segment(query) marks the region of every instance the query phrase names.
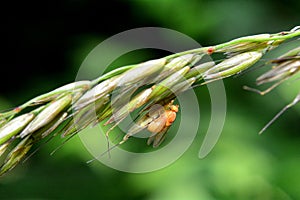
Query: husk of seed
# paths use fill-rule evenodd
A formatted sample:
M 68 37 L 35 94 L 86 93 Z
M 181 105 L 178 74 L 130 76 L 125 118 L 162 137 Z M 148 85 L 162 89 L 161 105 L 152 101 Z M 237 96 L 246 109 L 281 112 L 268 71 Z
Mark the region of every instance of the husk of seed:
M 262 91 L 252 88 L 250 88 L 246 86 L 244 88 L 248 90 L 256 92 L 262 95 L 263 95 L 269 92 L 279 85 L 284 81 L 290 78 L 296 74 L 300 71 L 300 47 L 297 47 L 293 49 L 284 54 L 279 57 L 268 62 L 265 64 L 273 64 L 272 68 L 268 71 L 263 74 L 256 79 L 256 85 L 260 85 L 268 83 L 275 82 L 272 86 L 266 89 L 267 90 Z M 292 102 L 286 106 L 278 113 L 272 119 L 272 120 L 267 123 L 259 133 L 260 134 L 261 134 L 278 118 L 288 109 L 293 106 L 297 104 L 300 100 L 300 93 L 298 93 L 298 94 Z
M 0 172 L 0 176 L 14 168 L 25 156 L 32 146 L 33 144 L 33 140 L 28 137 L 27 137 L 23 139 L 22 139 L 14 149 L 12 149 L 6 158 L 3 165 L 1 167 Z
M 165 65 L 167 61 L 167 60 L 163 58 L 161 59 L 153 60 L 142 63 L 138 65 L 134 68 L 127 71 L 123 74 L 122 74 L 120 79 L 118 82 L 118 86 L 121 86 L 133 84 L 142 80 L 146 78 L 144 77 L 148 77 L 151 76 L 162 69 Z
M 71 95 L 67 95 L 63 97 L 62 97 L 55 101 L 49 103 L 49 105 L 37 115 L 33 121 L 20 133 L 20 137 L 23 138 L 28 135 L 32 133 L 51 122 L 58 114 L 68 106 L 69 106 L 72 100 L 72 96 Z
M 1 128 L 0 129 L 0 145 L 1 145 L 6 142 L 14 136 L 18 134 L 24 129 L 26 125 L 32 121 L 34 117 L 34 114 L 32 113 L 27 113 L 25 114 L 24 114 L 15 118 L 9 122 Z
M 91 104 L 84 108 L 74 114 L 67 124 L 63 127 L 61 137 L 66 137 L 78 132 L 91 124 L 96 122 L 99 115 L 105 109 L 105 105 L 108 101 L 109 100 L 108 96 L 106 96 L 102 98 L 93 103 L 95 104 Z
M 261 52 L 246 52 L 234 56 L 225 60 L 209 69 L 205 72 L 203 74 L 203 78 L 208 82 L 209 82 L 225 78 L 239 73 L 255 64 L 263 55 L 263 53 Z
M 203 54 L 199 55 L 191 54 L 185 54 L 187 55 L 180 56 L 172 59 L 165 65 L 163 69 L 159 74 L 153 81 L 153 83 L 157 83 L 157 82 L 161 81 L 175 72 L 190 64 L 194 64 L 193 63 L 198 61 L 199 60 L 203 57 Z
M 3 155 L 11 143 L 11 141 L 7 141 L 6 143 L 0 145 L 0 157 Z
M 283 42 L 285 40 L 271 40 L 273 36 L 274 37 L 278 35 L 276 34 L 258 34 L 260 35 L 247 36 L 232 40 L 230 45 L 225 46 L 218 49 L 214 52 L 221 52 L 230 55 L 236 55 L 240 53 L 258 51 L 272 50 L 273 49 Z
M 88 90 L 91 86 L 91 82 L 89 81 L 79 81 L 77 82 L 71 83 L 58 88 L 52 91 L 45 94 L 43 94 L 30 100 L 14 109 L 10 111 L 2 113 L 0 113 L 0 120 L 5 118 L 10 119 L 12 118 L 26 108 L 31 106 L 42 105 L 47 103 L 55 99 L 65 93 L 71 91 L 75 93 L 76 92 L 82 92 Z
M 277 65 L 273 66 L 272 66 L 271 70 L 270 70 L 258 77 L 256 81 L 257 85 L 260 85 L 266 83 L 277 81 L 281 81 L 289 78 L 294 75 L 300 71 L 300 46 L 289 51 L 276 59 L 272 60 L 271 63 L 275 63 Z

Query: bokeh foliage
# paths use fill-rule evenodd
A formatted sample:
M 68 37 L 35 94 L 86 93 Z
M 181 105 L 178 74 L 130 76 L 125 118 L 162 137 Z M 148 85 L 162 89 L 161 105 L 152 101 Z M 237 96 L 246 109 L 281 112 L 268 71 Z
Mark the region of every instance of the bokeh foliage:
M 300 178 L 299 126 L 299 105 L 293 108 L 286 113 L 261 136 L 257 134 L 269 119 L 295 96 L 299 90 L 299 81 L 289 82 L 263 97 L 242 90 L 243 85 L 254 85 L 254 79 L 266 69 L 261 69 L 238 77 L 225 80 L 228 108 L 226 123 L 220 139 L 212 153 L 204 159 L 198 159 L 198 151 L 210 118 L 208 93 L 205 87 L 196 89 L 201 110 L 201 126 L 198 135 L 190 149 L 177 161 L 167 168 L 147 174 L 132 174 L 115 171 L 97 162 L 88 165 L 84 162 L 91 158 L 77 136 L 51 157 L 49 154 L 61 141 L 57 139 L 44 147 L 25 163 L 0 180 L 0 199 L 81 199 L 85 198 L 122 199 L 287 199 L 300 199 L 298 187 Z M 188 0 L 190 1 L 168 0 L 156 1 L 144 0 L 112 2 L 105 5 L 91 1 L 62 1 L 58 6 L 50 4 L 39 5 L 41 10 L 45 7 L 53 10 L 57 9 L 63 23 L 70 24 L 65 27 L 59 23 L 57 15 L 49 14 L 44 19 L 44 23 L 36 23 L 35 19 L 44 14 L 37 12 L 33 19 L 23 21 L 28 41 L 45 40 L 47 44 L 53 42 L 58 45 L 65 39 L 64 48 L 60 49 L 56 45 L 42 47 L 45 52 L 55 52 L 56 47 L 61 54 L 52 53 L 51 58 L 57 66 L 48 66 L 45 71 L 53 69 L 56 73 L 47 75 L 43 70 L 31 73 L 21 70 L 23 79 L 15 82 L 23 86 L 15 87 L 7 83 L 5 91 L 0 93 L 0 109 L 6 109 L 44 92 L 71 81 L 75 79 L 77 69 L 90 50 L 104 39 L 119 32 L 132 28 L 146 26 L 159 26 L 174 29 L 190 36 L 203 45 L 215 44 L 245 35 L 268 32 L 277 32 L 281 30 L 289 30 L 300 22 L 300 1 L 239 1 L 235 0 L 225 1 L 218 0 L 208 1 Z M 143 51 L 125 55 L 111 65 L 115 67 L 131 63 L 135 63 L 155 57 L 165 56 L 163 52 Z M 144 140 L 133 139 L 125 145 L 136 145 L 143 150 L 148 150 Z M 45 60 L 34 63 L 24 59 L 25 66 L 45 64 L 50 57 L 44 56 Z M 289 43 L 281 49 L 275 50 L 273 54 L 265 55 L 270 58 L 289 48 Z M 19 62 L 12 62 L 7 68 L 20 68 Z M 24 45 L 29 43 L 24 42 L 23 48 L 28 48 L 33 56 L 36 50 Z M 111 18 L 120 11 L 119 21 Z M 54 34 L 66 34 L 62 38 Z M 15 23 L 12 19 L 6 23 Z M 53 32 L 47 33 L 48 28 Z M 116 44 L 115 48 L 123 44 Z

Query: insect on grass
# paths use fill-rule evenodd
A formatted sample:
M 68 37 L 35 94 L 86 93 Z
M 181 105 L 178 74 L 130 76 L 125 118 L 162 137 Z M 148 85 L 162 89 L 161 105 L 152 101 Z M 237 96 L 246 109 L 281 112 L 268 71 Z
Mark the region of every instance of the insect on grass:
M 0 154 L 9 150 L 8 154 L 1 167 L 0 174 L 3 174 L 11 169 L 24 158 L 32 146 L 42 141 L 46 143 L 54 137 L 60 135 L 66 139 L 59 148 L 83 129 L 89 126 L 94 126 L 100 122 L 106 121 L 106 125 L 112 126 L 105 135 L 108 139 L 109 131 L 113 129 L 132 113 L 138 113 L 122 140 L 112 147 L 108 147 L 106 153 L 125 142 L 132 136 L 143 130 L 148 130 L 149 134 L 147 144 L 157 148 L 164 140 L 168 131 L 176 117 L 179 107 L 173 103 L 177 96 L 189 89 L 239 74 L 252 66 L 261 59 L 264 54 L 279 46 L 286 40 L 299 37 L 300 33 L 299 26 L 291 30 L 273 34 L 263 34 L 238 38 L 221 44 L 189 50 L 169 55 L 165 57 L 136 64 L 124 66 L 102 75 L 91 81 L 85 80 L 68 84 L 45 94 L 40 95 L 9 111 L 0 113 Z M 299 47 L 268 63 L 275 66 L 257 79 L 257 85 L 276 82 L 265 94 L 300 71 Z M 211 62 L 205 61 L 204 56 L 212 54 L 222 54 L 227 57 L 215 65 L 216 60 Z M 285 107 L 275 119 L 284 111 L 299 102 L 299 94 L 292 103 Z
M 122 140 L 115 145 L 111 147 L 108 146 L 108 150 L 98 156 L 100 157 L 108 153 L 110 157 L 109 152 L 120 145 L 124 143 L 131 137 L 143 130 L 146 129 L 150 132 L 147 142 L 148 145 L 151 145 L 155 148 L 159 146 L 164 140 L 166 136 L 168 130 L 176 119 L 176 114 L 179 108 L 179 105 L 174 105 L 174 100 L 172 100 L 165 105 L 155 104 L 148 110 L 146 115 L 140 117 L 136 124 L 132 125 L 131 127 L 125 135 Z M 90 163 L 97 159 L 98 157 L 86 162 Z

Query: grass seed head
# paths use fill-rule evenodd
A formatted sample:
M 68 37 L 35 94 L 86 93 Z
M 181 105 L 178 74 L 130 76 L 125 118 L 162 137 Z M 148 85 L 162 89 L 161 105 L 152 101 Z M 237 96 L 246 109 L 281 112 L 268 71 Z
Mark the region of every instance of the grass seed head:
M 202 56 L 200 56 L 193 54 L 188 54 L 180 56 L 171 59 L 164 67 L 162 71 L 154 78 L 152 82 L 155 83 L 162 81 L 162 80 L 179 70 L 195 61 L 199 60 Z
M 104 97 L 116 88 L 118 82 L 120 78 L 121 77 L 118 76 L 111 78 L 104 81 L 98 84 L 88 91 L 83 95 L 79 98 L 79 100 L 75 102 L 72 106 L 72 108 L 76 111 L 81 109 L 95 102 L 95 101 Z
M 28 126 L 20 133 L 20 137 L 24 138 L 26 136 L 31 134 L 35 131 L 39 129 L 49 123 L 63 110 L 68 106 L 69 106 L 72 100 L 72 96 L 69 94 L 54 101 L 49 103 L 45 109 L 40 112 Z
M 275 67 L 258 77 L 256 81 L 257 85 L 261 85 L 262 84 L 271 82 L 284 80 L 291 77 L 292 76 L 300 71 L 300 59 L 298 60 L 286 61 Z
M 289 51 L 276 59 L 270 61 L 272 62 L 269 63 L 274 63 L 275 65 L 276 66 L 272 66 L 271 70 L 270 70 L 258 77 L 256 81 L 257 85 L 260 85 L 266 83 L 277 81 L 277 82 L 286 80 L 287 79 L 291 77 L 300 71 L 300 46 Z
M 237 74 L 253 65 L 262 57 L 263 53 L 261 52 L 245 52 L 247 53 L 242 53 L 227 59 L 216 65 L 210 69 L 205 72 L 204 71 L 203 78 L 208 82 L 210 82 L 216 80 L 221 79 Z
M 0 114 L 0 154 L 6 151 L 8 147 L 14 146 L 5 160 L 0 170 L 0 174 L 7 172 L 15 166 L 26 154 L 34 143 L 52 134 L 52 138 L 58 134 L 70 138 L 89 125 L 94 125 L 105 120 L 110 119 L 106 122 L 115 122 L 111 129 L 119 124 L 129 113 L 137 110 L 138 114 L 134 125 L 130 127 L 123 139 L 118 145 L 122 144 L 131 136 L 144 129 L 148 129 L 151 133 L 147 143 L 157 148 L 164 140 L 167 132 L 175 119 L 178 107 L 172 103 L 176 96 L 194 86 L 204 78 L 207 82 L 203 84 L 228 77 L 236 74 L 246 69 L 258 61 L 264 53 L 274 48 L 287 39 L 300 36 L 300 28 L 295 28 L 290 31 L 281 32 L 277 34 L 264 34 L 239 38 L 222 44 L 208 47 L 203 47 L 173 54 L 164 58 L 149 61 L 138 64 L 124 66 L 107 73 L 92 81 L 81 81 L 68 84 L 50 92 L 41 95 L 28 101 L 12 110 Z M 267 81 L 284 79 L 299 71 L 299 47 L 272 61 L 276 65 L 274 70 L 265 75 L 262 80 Z M 217 65 L 213 62 L 207 62 L 196 65 L 205 54 L 222 53 L 227 55 L 226 59 Z M 154 109 L 155 105 L 160 105 L 160 109 Z M 300 98 L 294 99 L 297 103 Z M 142 88 L 141 92 L 135 95 Z
M 29 137 L 25 137 L 27 138 L 22 139 L 16 147 L 10 151 L 5 160 L 3 165 L 1 167 L 0 172 L 0 176 L 14 168 L 24 157 L 30 149 L 32 146 L 32 139 L 29 138 Z
M 14 136 L 18 134 L 24 129 L 27 124 L 33 120 L 34 116 L 34 114 L 30 113 L 26 113 L 15 118 L 10 121 L 1 128 L 0 129 L 0 145 L 4 144 L 7 141 Z
M 194 54 L 188 54 L 184 55 L 181 55 L 183 56 L 176 57 L 170 60 L 171 61 L 164 66 L 164 70 L 177 70 L 181 69 L 192 62 L 196 57 L 196 55 Z
M 11 142 L 12 141 L 9 141 L 5 142 L 6 143 L 0 145 L 0 157 L 3 155 L 8 148 Z
M 138 82 L 142 80 L 151 76 L 161 70 L 165 66 L 167 59 L 163 58 L 161 59 L 151 60 L 137 65 L 137 66 L 125 72 L 121 75 L 121 79 L 118 82 L 118 86 L 121 86 L 133 84 Z
M 159 96 L 165 92 L 166 90 L 170 89 L 170 88 L 181 80 L 184 79 L 185 74 L 189 73 L 190 67 L 187 66 L 174 73 L 164 80 L 157 84 L 153 87 L 153 91 L 151 93 L 149 97 L 149 99 L 155 98 Z

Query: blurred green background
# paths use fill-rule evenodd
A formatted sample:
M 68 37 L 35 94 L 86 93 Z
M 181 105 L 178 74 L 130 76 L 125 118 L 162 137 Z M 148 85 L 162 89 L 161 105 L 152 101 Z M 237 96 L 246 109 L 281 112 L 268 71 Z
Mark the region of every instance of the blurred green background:
M 296 95 L 299 89 L 299 82 L 288 82 L 264 97 L 242 90 L 243 85 L 254 85 L 254 79 L 266 69 L 259 69 L 245 75 L 225 80 L 228 108 L 226 122 L 222 135 L 212 152 L 201 161 L 198 157 L 198 151 L 210 118 L 208 93 L 204 87 L 196 89 L 201 109 L 201 126 L 197 137 L 193 144 L 181 158 L 171 165 L 159 171 L 143 174 L 133 174 L 116 171 L 96 162 L 91 165 L 85 164 L 91 157 L 81 143 L 78 137 L 74 138 L 55 154 L 51 157 L 49 153 L 61 142 L 59 138 L 45 146 L 26 162 L 0 179 L 0 199 L 143 199 L 147 200 L 176 199 L 300 199 L 300 166 L 299 105 L 288 111 L 261 136 L 258 135 L 259 130 L 285 105 Z M 99 1 L 79 0 L 64 0 L 60 1 L 31 1 L 7 2 L 0 7 L 8 12 L 1 12 L 2 33 L 0 110 L 7 109 L 17 105 L 35 96 L 75 80 L 77 71 L 87 54 L 98 44 L 105 39 L 122 31 L 138 27 L 155 26 L 173 29 L 192 37 L 204 46 L 224 42 L 237 37 L 253 34 L 289 30 L 300 23 L 300 1 L 292 0 L 279 1 L 271 0 L 262 1 L 214 0 L 172 0 Z M 165 52 L 142 51 L 125 56 L 113 63 L 113 67 L 139 62 L 151 58 L 165 56 Z M 147 150 L 145 140 L 132 139 L 127 145 L 137 145 Z M 281 48 L 266 56 L 267 60 L 290 48 L 289 43 Z M 117 43 L 113 48 L 119 48 Z

